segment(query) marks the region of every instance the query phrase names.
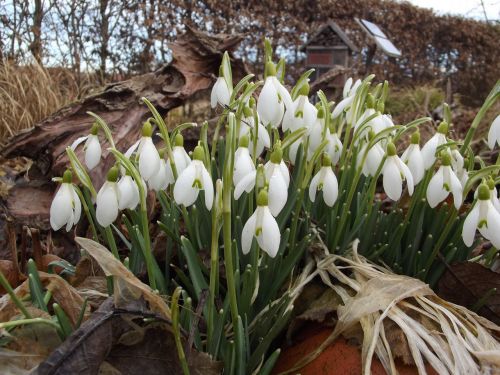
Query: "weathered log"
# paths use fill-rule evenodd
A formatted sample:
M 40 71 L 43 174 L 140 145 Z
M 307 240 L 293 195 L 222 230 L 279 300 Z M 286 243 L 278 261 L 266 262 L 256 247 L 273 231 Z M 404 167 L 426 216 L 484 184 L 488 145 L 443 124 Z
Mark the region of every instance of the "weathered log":
M 169 110 L 181 105 L 198 93 L 211 87 L 216 77 L 224 51 L 231 51 L 241 40 L 241 36 L 224 34 L 210 35 L 188 28 L 186 33 L 170 45 L 173 55 L 172 62 L 153 72 L 124 81 L 108 85 L 100 92 L 63 108 L 38 124 L 32 129 L 13 138 L 1 151 L 1 155 L 6 158 L 24 156 L 33 160 L 33 165 L 28 174 L 29 183 L 24 179 L 12 188 L 4 204 L 6 213 L 20 223 L 44 229 L 48 229 L 48 209 L 55 186 L 51 181 L 52 177 L 61 175 L 69 163 L 64 149 L 77 138 L 88 134 L 93 120 L 86 112 L 91 111 L 102 117 L 111 128 L 117 148 L 124 151 L 140 137 L 141 124 L 151 115 L 146 105 L 141 101 L 141 97 L 147 97 L 164 117 Z M 114 162 L 114 158 L 106 151 L 109 145 L 102 136 L 103 160 L 90 174 L 99 188 L 107 171 Z M 241 60 L 232 58 L 233 74 L 237 77 L 243 76 L 248 71 Z M 82 158 L 82 147 L 76 154 Z

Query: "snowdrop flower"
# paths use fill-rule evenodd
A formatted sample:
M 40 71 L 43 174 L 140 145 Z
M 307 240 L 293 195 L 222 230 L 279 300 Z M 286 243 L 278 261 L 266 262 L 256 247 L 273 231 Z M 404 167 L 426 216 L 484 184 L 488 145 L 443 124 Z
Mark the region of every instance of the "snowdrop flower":
M 336 177 L 332 169 L 331 160 L 328 154 L 324 154 L 322 161 L 322 166 L 317 174 L 312 178 L 309 189 L 309 196 L 311 201 L 315 203 L 316 194 L 318 190 L 323 190 L 323 197 L 324 201 L 327 206 L 332 207 L 336 201 L 338 196 L 338 182 Z
M 333 118 L 337 118 L 340 115 L 351 106 L 358 88 L 360 87 L 361 83 L 359 79 L 353 84 L 353 79 L 349 78 L 346 82 L 344 86 L 343 93 L 343 97 L 344 99 L 340 101 L 334 109 L 332 113 Z
M 246 176 L 255 170 L 255 166 L 249 152 L 248 145 L 249 143 L 248 136 L 245 135 L 239 139 L 239 146 L 235 153 L 234 164 L 233 178 L 233 182 L 235 186 Z
M 434 208 L 441 202 L 451 193 L 453 194 L 454 204 L 457 210 L 461 206 L 462 200 L 462 186 L 457 176 L 451 167 L 451 156 L 445 152 L 441 158 L 442 163 L 435 175 L 431 179 L 427 188 L 426 196 L 430 206 Z
M 308 83 L 306 83 L 300 88 L 298 98 L 293 103 L 291 109 L 286 111 L 283 121 L 283 131 L 291 130 L 292 132 L 305 127 L 307 128 L 313 125 L 316 121 L 317 111 L 316 107 L 310 103 L 308 97 L 310 88 Z
M 332 132 L 328 130 L 326 135 L 327 137 L 328 143 L 326 147 L 326 151 L 330 157 L 331 161 L 334 165 L 338 163 L 339 160 L 342 153 L 343 146 L 341 141 L 339 137 L 336 132 Z
M 144 123 L 142 130 L 142 138 L 128 149 L 125 154 L 126 157 L 130 157 L 137 148 L 139 159 L 139 171 L 142 178 L 146 181 L 148 181 L 157 174 L 160 168 L 160 156 L 151 138 L 153 130 L 149 121 Z
M 219 69 L 219 76 L 216 81 L 212 89 L 211 94 L 211 107 L 214 108 L 219 104 L 223 106 L 228 106 L 229 104 L 231 94 L 230 89 L 223 75 L 222 66 Z
M 234 199 L 238 200 L 244 191 L 249 193 L 253 190 L 256 185 L 258 189 L 264 188 L 267 183 L 266 180 L 264 166 L 265 165 L 259 164 L 256 170 L 249 173 L 245 176 L 235 185 L 234 194 Z
M 420 133 L 417 131 L 412 134 L 410 144 L 407 148 L 402 155 L 401 160 L 407 164 L 413 178 L 414 185 L 416 185 L 423 179 L 425 170 L 423 157 L 421 152 L 419 144 L 420 140 Z
M 385 153 L 379 142 L 377 142 L 369 149 L 363 163 L 362 168 L 362 172 L 366 177 L 371 176 L 375 176 L 380 165 L 385 155 Z M 366 143 L 361 149 L 358 155 L 358 166 L 363 160 L 363 158 L 366 152 L 366 149 L 370 143 Z M 369 134 L 370 141 L 375 135 L 371 130 Z
M 402 185 L 404 179 L 407 183 L 408 191 L 410 197 L 413 193 L 414 187 L 413 177 L 410 170 L 404 162 L 397 156 L 396 147 L 391 141 L 387 146 L 387 157 L 382 170 L 383 176 L 383 184 L 384 190 L 389 198 L 395 201 L 400 199 L 402 192 Z
M 309 129 L 308 133 L 309 139 L 309 146 L 311 153 L 314 153 L 320 145 L 326 136 L 327 133 L 329 133 L 328 129 L 325 129 L 325 115 L 323 110 L 324 109 L 320 107 L 317 112 L 316 120 L 313 124 Z
M 500 115 L 498 115 L 494 120 L 491 125 L 488 134 L 488 144 L 491 150 L 494 148 L 495 144 L 499 144 L 500 146 Z
M 178 177 L 182 173 L 187 166 L 192 162 L 188 154 L 185 150 L 183 146 L 184 144 L 184 140 L 182 135 L 178 133 L 175 137 L 174 144 L 172 151 L 172 153 L 177 173 Z M 166 168 L 167 174 L 168 184 L 174 183 L 175 180 L 170 161 L 168 159 L 166 162 Z
M 265 147 L 266 148 L 270 148 L 270 138 L 266 128 L 262 124 L 259 120 L 257 115 L 257 119 L 258 127 L 255 126 L 255 121 L 252 110 L 248 107 L 244 107 L 244 117 L 240 125 L 239 139 L 245 135 L 249 137 L 249 143 L 248 148 L 251 155 L 253 155 L 254 149 L 254 140 L 257 139 L 256 150 L 255 152 L 257 156 L 261 155 Z M 250 99 L 252 102 L 253 98 Z
M 269 161 L 265 164 L 264 168 L 265 176 L 269 186 L 268 194 L 269 196 L 269 209 L 275 218 L 281 211 L 285 205 L 288 197 L 288 189 L 290 181 L 290 175 L 287 167 L 282 159 L 283 154 L 280 146 L 278 145 L 272 153 Z
M 436 152 L 437 148 L 447 142 L 446 136 L 448 132 L 448 125 L 446 122 L 442 122 L 438 127 L 437 131 L 422 148 L 422 154 L 424 161 L 424 165 L 425 171 L 432 167 L 436 159 Z
M 478 199 L 475 203 L 472 209 L 465 219 L 462 232 L 462 237 L 466 246 L 472 246 L 477 228 L 482 236 L 491 242 L 496 249 L 500 248 L 500 214 L 494 207 L 490 199 L 490 189 L 486 184 L 482 183 L 478 189 Z
M 495 184 L 494 180 L 491 176 L 486 179 L 486 182 L 485 182 L 489 189 L 490 195 L 490 200 L 494 208 L 500 213 L 500 202 L 498 197 L 498 193 Z M 474 198 L 477 199 L 479 193 L 479 189 L 477 189 L 474 194 Z
M 289 159 L 292 165 L 295 165 L 297 159 L 297 155 L 300 145 L 303 145 L 303 152 L 307 152 L 307 160 L 310 160 L 313 154 L 310 147 L 309 148 L 308 146 L 306 151 L 305 147 L 308 137 L 309 136 L 305 135 L 303 137 L 297 140 L 290 145 L 289 150 Z
M 118 178 L 119 171 L 117 167 L 112 167 L 107 174 L 107 180 L 98 192 L 96 200 L 96 217 L 98 222 L 102 227 L 106 227 L 112 224 L 117 218 L 119 210 L 119 189 L 116 182 Z M 130 203 L 129 199 L 126 203 Z
M 203 163 L 205 157 L 203 147 L 198 145 L 193 152 L 193 160 L 182 172 L 179 176 L 174 186 L 174 198 L 177 204 L 182 204 L 185 206 L 190 206 L 196 201 L 200 190 L 204 190 L 205 196 L 205 204 L 207 209 L 211 211 L 214 197 L 214 189 L 211 177 Z
M 76 139 L 70 147 L 74 151 L 78 145 L 85 141 L 84 149 L 85 153 L 85 163 L 88 169 L 91 170 L 95 168 L 98 164 L 101 158 L 102 152 L 98 137 L 98 132 L 99 126 L 96 124 L 94 124 L 91 129 L 90 135 Z
M 266 64 L 266 77 L 264 85 L 258 98 L 257 109 L 259 116 L 264 125 L 270 124 L 275 128 L 279 126 L 282 120 L 285 110 L 292 110 L 293 106 L 291 97 L 287 90 L 279 81 L 276 76 L 276 67 L 270 60 Z
M 129 209 L 134 210 L 140 202 L 140 198 L 138 186 L 132 177 L 128 175 L 123 175 L 117 183 L 118 193 L 118 209 L 120 210 Z
M 241 240 L 242 250 L 243 254 L 248 254 L 251 248 L 253 238 L 255 237 L 260 248 L 273 258 L 277 255 L 279 248 L 281 237 L 279 227 L 268 206 L 268 194 L 265 190 L 261 190 L 258 195 L 257 200 L 257 207 L 255 211 L 250 217 L 243 228 Z
M 160 167 L 158 173 L 151 178 L 148 182 L 149 188 L 157 192 L 158 192 L 167 188 L 169 184 L 173 182 L 173 178 L 171 181 L 169 178 L 167 165 L 165 159 L 161 156 L 160 163 Z
M 74 186 L 72 184 L 72 174 L 68 169 L 63 176 L 63 181 L 51 204 L 50 211 L 50 222 L 52 229 L 56 231 L 60 229 L 61 227 L 66 226 L 66 231 L 69 231 L 72 227 L 78 223 L 81 213 L 81 203 L 78 195 L 75 190 Z

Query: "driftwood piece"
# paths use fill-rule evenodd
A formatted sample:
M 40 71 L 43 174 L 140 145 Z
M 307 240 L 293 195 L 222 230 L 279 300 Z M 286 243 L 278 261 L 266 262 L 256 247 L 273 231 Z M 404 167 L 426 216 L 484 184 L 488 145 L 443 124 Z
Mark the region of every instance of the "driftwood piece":
M 188 28 L 186 33 L 169 46 L 174 54 L 172 62 L 153 72 L 124 81 L 108 85 L 100 92 L 61 109 L 28 131 L 13 138 L 0 153 L 5 158 L 24 156 L 33 160 L 33 165 L 29 172 L 29 182 L 21 181 L 12 188 L 4 204 L 6 213 L 20 223 L 44 229 L 48 228 L 48 213 L 55 186 L 51 181 L 52 177 L 61 175 L 69 163 L 64 149 L 77 138 L 88 134 L 93 120 L 86 112 L 91 111 L 102 117 L 108 124 L 112 130 L 117 148 L 124 151 L 140 137 L 141 123 L 151 116 L 147 106 L 141 101 L 141 97 L 147 97 L 164 117 L 169 110 L 181 105 L 198 93 L 211 87 L 217 75 L 223 52 L 232 50 L 241 40 L 241 36 L 224 34 L 210 35 Z M 98 189 L 103 180 L 107 170 L 113 165 L 114 159 L 107 151 L 109 145 L 102 136 L 103 160 L 90 174 Z M 232 58 L 233 75 L 240 78 L 247 70 L 242 60 Z M 81 147 L 76 154 L 83 160 Z

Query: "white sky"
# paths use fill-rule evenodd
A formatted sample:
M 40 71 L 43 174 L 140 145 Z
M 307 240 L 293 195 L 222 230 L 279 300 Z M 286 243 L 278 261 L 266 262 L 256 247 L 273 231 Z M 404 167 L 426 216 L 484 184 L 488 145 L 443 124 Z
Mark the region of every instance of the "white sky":
M 481 0 L 407 0 L 411 3 L 417 6 L 427 8 L 431 8 L 438 14 L 442 15 L 446 14 L 459 15 L 466 17 L 474 18 L 480 20 L 485 20 L 483 8 L 481 4 Z M 483 0 L 483 2 L 488 20 L 500 20 L 500 0 Z

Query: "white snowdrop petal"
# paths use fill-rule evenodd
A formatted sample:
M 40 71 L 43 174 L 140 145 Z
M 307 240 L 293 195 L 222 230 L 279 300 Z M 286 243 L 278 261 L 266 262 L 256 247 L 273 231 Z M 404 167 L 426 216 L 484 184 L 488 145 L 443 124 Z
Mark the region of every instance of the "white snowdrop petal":
M 485 233 L 482 235 L 489 240 L 495 248 L 500 249 L 500 214 L 493 206 L 490 201 L 488 202 L 487 225 L 484 229 L 480 227 L 480 232 L 482 229 Z
M 236 151 L 235 155 L 234 166 L 233 178 L 233 182 L 235 186 L 241 181 L 241 179 L 253 171 L 255 168 L 254 164 L 249 152 L 248 148 L 244 147 L 239 147 Z
M 254 212 L 247 221 L 244 226 L 242 232 L 241 238 L 241 242 L 242 250 L 243 254 L 248 254 L 251 248 L 252 242 L 255 233 L 256 227 L 255 229 L 256 219 L 256 212 Z
M 283 160 L 282 160 L 279 166 L 279 169 L 285 182 L 287 187 L 289 186 L 290 180 L 290 176 L 288 168 Z
M 148 183 L 151 189 L 156 191 L 157 192 L 166 189 L 171 181 L 167 172 L 167 168 L 166 163 L 164 159 L 160 159 L 160 167 L 158 173 L 152 177 L 151 178 Z
M 444 181 L 443 174 L 443 170 L 441 166 L 436 173 L 431 179 L 427 188 L 426 194 L 427 200 L 430 206 L 434 208 L 448 196 L 449 192 L 445 190 L 443 186 Z
M 142 147 L 141 148 L 139 158 L 139 170 L 142 178 L 143 178 L 147 181 L 155 175 L 158 171 L 160 167 L 160 158 L 157 150 L 152 141 L 151 137 L 143 137 Z
M 135 185 L 131 176 L 125 175 L 117 182 L 118 193 L 118 207 L 121 211 L 129 207 L 133 201 L 133 196 L 134 194 L 132 185 Z
M 202 174 L 204 195 L 205 197 L 205 202 L 206 208 L 210 211 L 212 207 L 213 203 L 214 195 L 214 189 L 212 180 L 210 175 L 204 166 L 203 165 Z
M 223 77 L 219 77 L 217 81 L 219 83 L 216 88 L 216 95 L 218 103 L 222 105 L 229 105 L 230 98 L 230 94 L 228 86 L 224 78 Z
M 125 153 L 124 156 L 129 159 L 130 157 L 139 146 L 141 139 L 140 139 L 134 143 L 134 144 L 129 147 Z
M 195 163 L 191 163 L 179 176 L 174 186 L 174 199 L 177 204 L 182 204 L 186 206 L 189 206 L 195 202 L 197 197 L 199 193 L 199 190 L 193 187 L 195 181 L 196 175 Z
M 63 184 L 62 184 L 55 196 L 51 204 L 50 211 L 50 221 L 52 229 L 56 231 L 58 230 L 66 224 L 70 218 L 72 214 L 71 201 L 71 197 L 68 193 L 67 187 Z
M 395 201 L 399 200 L 401 196 L 402 192 L 402 181 L 401 174 L 399 170 L 392 157 L 388 157 L 385 163 L 383 170 L 383 186 L 384 190 L 389 198 Z
M 89 136 L 84 136 L 77 138 L 71 145 L 70 147 L 73 151 L 82 143 L 87 140 Z
M 414 181 L 413 176 L 409 167 L 398 158 L 397 158 L 396 162 L 400 171 L 403 175 L 406 181 L 409 195 L 411 196 L 413 194 L 414 188 Z
M 111 185 L 115 183 L 105 183 L 101 189 L 96 201 L 96 217 L 98 222 L 101 226 L 106 227 L 113 223 L 116 219 L 118 215 L 118 204 L 117 193 L 113 185 Z
M 498 115 L 492 123 L 489 130 L 488 135 L 488 144 L 491 150 L 495 147 L 495 143 L 496 143 L 500 144 L 500 115 Z
M 475 237 L 475 233 L 479 222 L 479 203 L 478 201 L 467 216 L 464 222 L 462 232 L 462 237 L 465 245 L 469 247 L 472 246 Z
M 316 121 L 317 117 L 317 110 L 315 106 L 309 102 L 307 98 L 306 99 L 306 103 L 304 104 L 303 113 L 303 126 L 307 127 L 308 128 L 312 126 Z
M 280 241 L 281 237 L 279 227 L 275 219 L 272 215 L 268 207 L 262 207 L 263 211 L 264 209 L 262 224 L 262 230 L 261 235 L 257 238 L 260 246 L 272 259 L 276 256 L 279 249 Z
M 424 165 L 424 161 L 418 145 L 410 145 L 408 149 L 404 153 L 408 152 L 407 156 L 403 155 L 402 159 L 407 162 L 408 166 L 410 170 L 414 181 L 414 185 L 416 185 L 423 179 L 425 171 Z
M 332 207 L 335 203 L 338 197 L 338 182 L 336 177 L 331 167 L 322 167 L 327 168 L 324 179 L 323 184 L 323 196 L 326 206 Z
M 332 113 L 333 118 L 337 118 L 347 107 L 351 105 L 354 99 L 354 95 L 352 95 L 340 101 L 334 109 Z
M 237 200 L 240 198 L 241 194 L 245 191 L 248 193 L 252 191 L 255 185 L 256 175 L 256 171 L 254 171 L 242 178 L 239 183 L 235 186 L 234 195 L 234 199 Z
M 91 170 L 95 168 L 98 165 L 101 158 L 101 152 L 102 152 L 98 137 L 95 135 L 89 135 L 85 145 L 85 163 L 88 169 Z
M 454 198 L 454 204 L 457 211 L 460 207 L 462 203 L 462 185 L 460 181 L 456 175 L 451 169 L 450 167 L 447 168 L 450 168 L 450 188 Z
M 288 188 L 279 170 L 275 170 L 275 171 L 269 180 L 269 190 L 268 192 L 269 208 L 273 216 L 277 216 L 281 211 L 285 205 L 288 197 Z
M 320 175 L 321 171 L 317 171 L 319 172 L 313 177 L 310 183 L 309 192 L 309 197 L 312 202 L 315 202 L 316 195 L 317 193 L 318 187 L 320 180 Z
M 343 88 L 343 96 L 344 98 L 347 97 L 351 89 L 353 81 L 353 78 L 351 77 L 349 77 L 346 81 Z
M 72 195 L 73 207 L 74 212 L 73 221 L 72 225 L 76 225 L 79 221 L 81 216 L 81 211 L 82 207 L 80 199 L 73 186 L 70 186 L 71 191 Z
M 267 77 L 265 83 L 257 100 L 257 110 L 260 118 L 264 125 L 266 125 L 272 122 L 276 116 L 276 112 L 281 104 L 278 99 L 277 91 L 271 79 L 273 77 Z

